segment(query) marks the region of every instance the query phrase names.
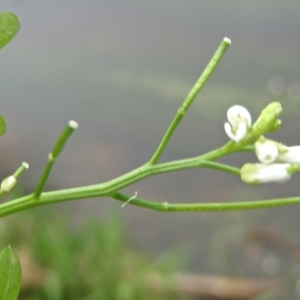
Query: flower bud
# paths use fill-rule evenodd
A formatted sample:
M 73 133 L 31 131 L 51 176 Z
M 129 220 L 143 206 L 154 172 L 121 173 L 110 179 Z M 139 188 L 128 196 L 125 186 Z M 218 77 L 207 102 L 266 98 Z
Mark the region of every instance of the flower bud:
M 1 189 L 6 192 L 7 192 L 11 191 L 17 182 L 16 178 L 14 176 L 10 176 L 8 177 L 2 181 L 1 185 Z
M 248 163 L 243 166 L 240 171 L 241 173 L 241 179 L 245 182 L 251 184 L 257 184 L 273 182 L 283 182 L 289 180 L 291 176 L 289 172 L 290 164 L 272 164 L 268 165 L 260 164 L 250 164 Z
M 293 164 L 300 164 L 300 146 L 297 146 L 287 147 L 281 144 L 281 147 L 279 147 L 279 154 L 276 159 L 276 162 L 279 162 Z
M 269 164 L 273 163 L 277 159 L 279 152 L 277 145 L 277 143 L 271 140 L 266 139 L 265 137 L 261 136 L 254 144 L 254 150 L 260 162 L 264 164 Z
M 272 132 L 277 130 L 281 128 L 282 123 L 278 118 L 278 117 L 282 111 L 281 103 L 277 102 L 271 102 L 267 107 L 262 110 L 261 114 L 257 120 L 253 125 L 252 130 L 252 135 L 254 136 L 263 134 L 267 132 Z

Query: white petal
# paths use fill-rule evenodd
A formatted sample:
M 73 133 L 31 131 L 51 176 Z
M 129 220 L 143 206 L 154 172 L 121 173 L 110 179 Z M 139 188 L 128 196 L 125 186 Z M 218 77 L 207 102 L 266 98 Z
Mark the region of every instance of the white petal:
M 232 132 L 232 128 L 231 126 L 227 121 L 224 125 L 224 127 L 225 131 L 229 138 L 233 140 L 235 139 L 235 136 Z
M 244 122 L 240 122 L 236 131 L 235 136 L 235 141 L 238 142 L 239 142 L 244 139 L 244 138 L 247 134 L 248 128 L 246 121 L 242 121 Z
M 276 160 L 277 162 L 281 162 L 293 164 L 300 164 L 300 146 L 292 146 L 294 147 L 289 147 L 287 148 L 287 152 L 283 153 L 284 154 L 279 154 Z
M 274 162 L 278 156 L 278 149 L 277 144 L 271 141 L 264 141 L 266 142 L 257 141 L 255 144 L 255 152 L 260 162 L 261 162 L 264 164 L 269 164 Z
M 247 109 L 244 107 L 239 105 L 235 105 L 235 106 L 230 107 L 227 112 L 227 117 L 232 126 L 236 126 L 241 120 L 246 120 L 247 126 L 250 127 L 251 125 L 251 116 Z
M 289 172 L 288 173 L 289 164 L 273 164 L 269 165 L 259 164 L 245 164 L 241 169 L 241 179 L 245 182 L 253 184 L 261 183 L 278 182 L 283 182 L 289 180 L 291 176 Z
M 260 170 L 259 168 L 257 176 L 258 180 L 262 183 L 273 182 L 283 182 L 289 180 L 291 176 L 288 172 L 288 170 L 289 164 L 273 164 L 269 165 L 261 165 Z
M 227 121 L 224 125 L 224 127 L 225 131 L 229 138 L 237 143 L 241 141 L 247 134 L 247 130 L 248 128 L 246 122 L 244 121 L 245 122 L 240 122 L 237 127 L 235 133 L 233 128 Z

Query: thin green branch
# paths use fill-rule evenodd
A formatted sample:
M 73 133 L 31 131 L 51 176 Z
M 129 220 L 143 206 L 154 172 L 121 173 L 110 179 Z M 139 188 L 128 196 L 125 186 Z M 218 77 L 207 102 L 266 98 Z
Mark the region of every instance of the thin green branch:
M 28 169 L 29 167 L 28 163 L 24 162 L 21 165 L 16 171 L 13 175 L 16 179 L 20 178 L 20 177 L 24 172 L 24 171 Z
M 84 199 L 96 197 L 111 197 L 115 199 L 135 205 L 163 212 L 174 211 L 213 211 L 236 210 L 240 210 L 264 208 L 287 205 L 300 204 L 300 197 L 291 198 L 242 202 L 210 203 L 198 203 L 176 204 L 170 204 L 166 202 L 156 202 L 150 201 L 140 198 L 130 197 L 117 191 L 123 188 L 147 177 L 168 172 L 176 171 L 182 169 L 197 167 L 211 168 L 227 172 L 239 176 L 240 172 L 238 168 L 233 167 L 205 159 L 215 159 L 221 157 L 226 154 L 228 147 L 233 147 L 231 142 L 224 146 L 199 157 L 185 159 L 154 165 L 146 164 L 130 172 L 110 181 L 101 184 L 55 191 L 42 193 L 40 197 L 40 201 L 35 201 L 35 195 L 34 194 L 17 199 L 0 205 L 0 216 L 4 216 L 33 207 L 57 203 L 71 200 Z M 240 151 L 237 145 L 235 151 Z
M 300 204 L 300 197 L 295 197 L 276 199 L 258 200 L 254 201 L 232 202 L 206 203 L 195 203 L 175 204 L 171 204 L 167 202 L 155 202 L 136 197 L 129 202 L 129 204 L 163 212 L 181 212 L 214 211 L 246 210 L 255 209 L 259 209 L 292 205 Z M 41 199 L 44 201 L 34 201 L 34 196 L 33 194 L 1 205 L 0 213 L 0 217 L 6 216 L 19 211 L 22 211 L 29 208 L 58 203 L 58 202 L 67 201 L 67 199 L 61 199 L 56 197 L 54 192 L 42 193 Z M 115 199 L 125 203 L 132 197 L 118 192 L 114 192 L 109 196 Z
M 134 183 L 142 180 L 148 177 L 160 174 L 191 168 L 204 167 L 218 169 L 239 176 L 239 169 L 215 162 L 207 161 L 206 156 L 210 159 L 215 159 L 223 156 L 226 150 L 226 146 L 200 156 L 168 162 L 155 165 L 146 164 L 121 176 L 104 183 L 88 186 L 74 188 L 50 192 L 52 200 L 53 198 L 63 199 L 60 201 L 65 201 L 69 200 L 103 196 L 110 195 L 110 194 Z M 40 199 L 42 201 L 47 201 L 47 197 L 50 193 L 43 193 Z
M 252 145 L 247 145 L 237 150 L 236 152 L 254 152 L 254 146 Z
M 71 120 L 59 138 L 51 153 L 50 153 L 48 158 L 48 162 L 40 179 L 37 187 L 34 193 L 35 200 L 39 200 L 40 196 L 41 195 L 54 165 L 65 145 L 68 140 L 74 131 L 76 129 L 77 129 L 78 125 L 75 121 Z
M 39 197 L 39 201 L 36 201 L 36 195 L 34 194 L 11 201 L 6 203 L 0 204 L 0 216 L 8 215 L 17 211 L 41 205 L 80 199 L 84 199 L 98 197 L 110 196 L 119 190 L 136 182 L 148 177 L 164 173 L 176 171 L 189 168 L 196 168 L 201 167 L 206 168 L 210 168 L 230 173 L 240 177 L 240 172 L 238 168 L 212 161 L 225 155 L 228 153 L 228 148 L 232 149 L 232 151 L 239 151 L 241 146 L 234 145 L 231 141 L 222 147 L 197 157 L 189 158 L 153 165 L 148 163 L 119 177 L 103 183 L 94 185 L 41 193 Z M 50 170 L 49 163 L 46 171 Z
M 171 204 L 167 202 L 157 202 L 151 201 L 136 197 L 129 202 L 127 201 L 132 197 L 119 192 L 115 192 L 111 197 L 122 202 L 150 209 L 163 212 L 186 212 L 209 211 L 220 211 L 241 210 L 258 209 L 275 207 L 291 205 L 300 204 L 300 197 L 283 198 L 279 199 L 258 200 L 254 201 L 232 202 L 206 203 L 197 203 L 175 204 Z
M 240 169 L 235 167 L 230 166 L 225 164 L 220 163 L 211 161 L 201 161 L 199 165 L 202 167 L 207 168 L 209 168 L 225 172 L 238 176 L 240 176 Z
M 204 85 L 208 80 L 218 65 L 226 51 L 231 43 L 230 39 L 224 38 L 217 50 L 210 61 L 205 69 L 187 96 L 182 105 L 179 109 L 175 117 L 159 145 L 156 151 L 150 160 L 149 163 L 153 165 L 157 163 L 177 127 L 185 115 L 186 115 L 187 111 L 197 96 Z

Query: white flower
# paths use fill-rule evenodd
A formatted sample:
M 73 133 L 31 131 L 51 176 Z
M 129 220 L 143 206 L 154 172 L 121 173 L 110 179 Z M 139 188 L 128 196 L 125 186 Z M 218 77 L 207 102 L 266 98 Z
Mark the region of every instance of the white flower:
M 268 165 L 260 164 L 245 164 L 241 169 L 241 178 L 244 182 L 252 184 L 256 184 L 274 182 L 282 182 L 286 181 L 290 179 L 291 175 L 288 170 L 290 166 L 289 164 L 272 164 Z
M 260 162 L 264 164 L 270 164 L 276 161 L 277 157 L 278 159 L 279 151 L 276 143 L 270 140 L 266 140 L 264 137 L 262 137 L 254 144 L 255 150 L 255 152 Z
M 230 107 L 227 112 L 227 117 L 229 122 L 224 123 L 224 128 L 226 133 L 229 137 L 229 138 L 238 143 L 239 142 L 245 138 L 248 132 L 248 130 L 251 126 L 251 116 L 247 109 L 242 106 L 236 105 L 231 107 Z
M 276 160 L 276 162 L 280 162 L 294 164 L 300 164 L 300 146 L 294 146 L 290 147 L 285 147 L 282 152 L 280 148 L 279 150 L 279 154 Z
M 267 139 L 261 136 L 254 144 L 256 154 L 261 163 L 268 164 L 275 162 L 279 163 L 300 164 L 300 146 L 295 146 L 289 147 L 281 143 Z

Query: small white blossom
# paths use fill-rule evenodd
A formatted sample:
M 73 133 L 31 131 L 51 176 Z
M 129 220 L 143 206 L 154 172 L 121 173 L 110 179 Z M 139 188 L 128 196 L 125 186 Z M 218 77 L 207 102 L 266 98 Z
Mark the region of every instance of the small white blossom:
M 282 151 L 279 151 L 279 154 L 276 160 L 276 162 L 279 162 L 293 164 L 300 164 L 300 146 L 294 146 L 290 147 L 284 147 L 286 148 Z M 281 150 L 280 148 L 279 150 Z
M 265 138 L 261 137 L 254 145 L 255 149 L 255 152 L 260 162 L 264 164 L 270 164 L 274 162 L 275 162 L 278 157 L 279 153 L 279 151 L 276 143 L 270 140 L 266 140 Z
M 241 178 L 244 182 L 252 184 L 256 184 L 274 182 L 284 182 L 290 179 L 291 175 L 287 169 L 291 166 L 288 164 L 272 164 L 268 165 L 260 164 L 245 164 L 241 169 Z
M 238 143 L 239 142 L 245 138 L 248 132 L 248 130 L 251 126 L 251 116 L 247 109 L 242 106 L 236 105 L 231 107 L 230 107 L 227 112 L 227 117 L 229 122 L 224 123 L 224 128 L 226 133 L 229 137 L 229 138 Z

